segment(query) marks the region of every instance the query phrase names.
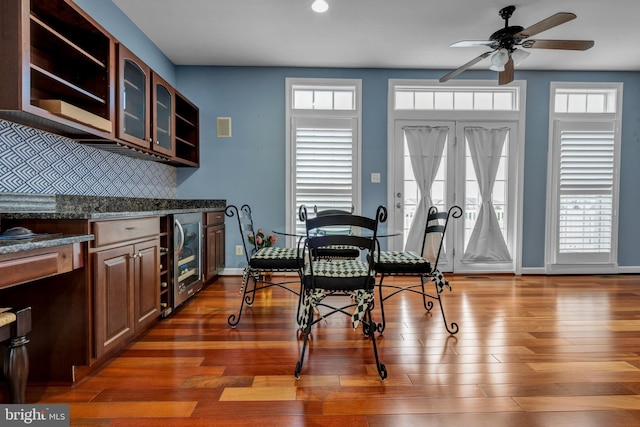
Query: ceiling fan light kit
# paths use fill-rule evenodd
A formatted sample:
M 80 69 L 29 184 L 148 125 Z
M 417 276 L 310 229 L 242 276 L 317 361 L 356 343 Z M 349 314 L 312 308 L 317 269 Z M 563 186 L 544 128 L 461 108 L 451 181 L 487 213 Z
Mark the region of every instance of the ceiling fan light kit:
M 329 8 L 329 5 L 326 0 L 314 0 L 311 6 L 312 10 L 317 13 L 322 13 L 326 12 Z
M 509 51 L 505 48 L 501 48 L 495 52 L 491 58 L 492 65 L 489 68 L 494 71 L 504 71 L 504 65 L 508 62 L 509 58 Z
M 572 50 L 586 50 L 594 46 L 594 41 L 590 40 L 531 40 L 527 38 L 577 18 L 575 14 L 566 12 L 559 12 L 533 25 L 526 28 L 519 26 L 509 26 L 509 20 L 515 10 L 515 6 L 507 6 L 500 10 L 499 14 L 505 22 L 504 27 L 496 31 L 486 40 L 466 40 L 454 43 L 450 47 L 470 47 L 485 46 L 494 49 L 482 54 L 441 78 L 439 82 L 445 82 L 456 76 L 487 57 L 491 55 L 491 70 L 499 72 L 498 81 L 500 85 L 510 83 L 514 78 L 514 64 L 518 65 L 529 56 L 530 52 L 526 52 L 518 47 L 526 48 Z

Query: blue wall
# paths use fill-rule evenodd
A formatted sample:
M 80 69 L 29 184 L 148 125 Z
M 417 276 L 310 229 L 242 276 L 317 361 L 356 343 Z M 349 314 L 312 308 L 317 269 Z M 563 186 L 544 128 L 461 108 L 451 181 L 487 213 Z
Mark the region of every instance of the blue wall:
M 258 224 L 266 228 L 283 225 L 285 220 L 285 77 L 333 78 L 356 78 L 363 80 L 363 177 L 369 177 L 371 172 L 382 172 L 382 184 L 371 184 L 367 178 L 362 180 L 363 212 L 373 212 L 377 205 L 386 203 L 387 97 L 388 79 L 438 79 L 446 70 L 337 69 L 273 68 L 174 66 L 111 1 L 76 0 L 89 14 L 181 92 L 199 106 L 201 115 L 201 165 L 200 169 L 179 168 L 177 195 L 182 198 L 225 198 L 230 203 L 252 202 Z M 624 82 L 624 106 L 620 179 L 619 240 L 618 259 L 620 266 L 640 266 L 640 228 L 636 224 L 635 216 L 640 210 L 640 199 L 637 195 L 637 187 L 640 182 L 640 125 L 640 72 L 550 72 L 516 71 L 516 79 L 527 80 L 524 191 L 523 267 L 542 267 L 544 263 L 544 233 L 546 201 L 546 171 L 548 139 L 549 82 L 557 81 Z M 215 118 L 219 116 L 233 117 L 233 138 L 219 138 L 215 137 Z M 227 266 L 236 268 L 242 262 L 233 249 L 239 241 L 235 228 L 229 230 L 227 242 Z M 468 71 L 459 77 L 469 79 L 495 79 L 495 73 L 486 71 Z
M 356 78 L 363 80 L 363 147 L 362 176 L 367 177 L 373 172 L 382 172 L 382 184 L 371 184 L 368 179 L 362 179 L 363 212 L 374 212 L 378 204 L 386 204 L 387 173 L 387 96 L 389 79 L 437 79 L 443 74 L 441 70 L 341 69 L 273 68 L 179 66 L 176 75 L 178 89 L 199 106 L 201 114 L 201 167 L 197 169 L 178 169 L 178 198 L 224 198 L 234 204 L 251 203 L 259 226 L 267 228 L 285 225 L 285 77 Z M 638 106 L 640 82 L 640 72 L 552 72 L 516 71 L 516 79 L 527 80 L 524 189 L 523 267 L 542 267 L 544 263 L 544 237 L 546 198 L 546 177 L 550 81 L 624 82 L 624 114 L 623 119 L 619 227 L 619 263 L 623 266 L 640 266 L 640 228 L 635 225 L 634 212 L 640 212 L 640 198 L 636 196 L 635 187 L 640 181 L 637 164 L 640 159 L 640 119 Z M 215 119 L 219 116 L 232 116 L 233 138 L 217 138 L 215 134 Z M 233 248 L 239 241 L 234 228 L 228 235 L 228 266 L 235 267 L 241 259 L 235 256 Z M 461 76 L 468 79 L 495 79 L 494 72 L 470 71 Z

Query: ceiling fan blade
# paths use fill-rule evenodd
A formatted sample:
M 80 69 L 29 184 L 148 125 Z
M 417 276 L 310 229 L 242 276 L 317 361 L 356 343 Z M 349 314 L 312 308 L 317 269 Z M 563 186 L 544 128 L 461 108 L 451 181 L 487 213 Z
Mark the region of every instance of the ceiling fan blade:
M 495 43 L 495 41 L 489 40 L 462 40 L 464 41 L 459 41 L 450 45 L 450 47 L 469 47 L 486 46 L 490 46 Z
M 504 66 L 504 71 L 499 72 L 498 81 L 498 85 L 504 85 L 509 83 L 514 80 L 514 61 L 510 56 L 509 59 Z
M 567 22 L 576 18 L 576 15 L 572 13 L 561 12 L 553 15 L 537 23 L 530 26 L 515 34 L 514 37 L 519 38 L 527 38 L 539 33 L 547 30 Z
M 489 56 L 494 51 L 490 51 L 484 53 L 470 61 L 453 71 L 440 78 L 439 82 L 443 83 L 456 76 L 460 74 L 472 66 Z
M 571 50 L 586 50 L 594 46 L 594 40 L 526 40 L 521 43 L 522 46 L 528 48 L 554 49 Z

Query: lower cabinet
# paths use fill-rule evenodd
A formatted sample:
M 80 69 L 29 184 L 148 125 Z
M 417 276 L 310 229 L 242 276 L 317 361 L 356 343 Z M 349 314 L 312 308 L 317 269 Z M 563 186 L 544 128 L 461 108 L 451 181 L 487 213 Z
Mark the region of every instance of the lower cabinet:
M 135 236 L 136 232 L 146 234 L 155 229 L 151 223 L 148 227 L 142 227 L 127 220 L 111 222 L 108 229 L 114 228 L 133 232 L 136 242 L 123 241 L 104 248 L 97 248 L 93 254 L 94 266 L 94 345 L 95 357 L 99 358 L 112 349 L 125 345 L 132 335 L 157 319 L 160 315 L 159 256 L 160 251 L 159 234 L 159 224 L 153 236 Z M 158 223 L 158 218 L 150 218 L 148 220 Z M 100 228 L 94 226 L 94 233 Z
M 225 216 L 224 211 L 213 211 L 204 213 L 205 217 L 205 257 L 204 280 L 206 282 L 217 276 L 225 265 L 225 229 L 224 220 Z

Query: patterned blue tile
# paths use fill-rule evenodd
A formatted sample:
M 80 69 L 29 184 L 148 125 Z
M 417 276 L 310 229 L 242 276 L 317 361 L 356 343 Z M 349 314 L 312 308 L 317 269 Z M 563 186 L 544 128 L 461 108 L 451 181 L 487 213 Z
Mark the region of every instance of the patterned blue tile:
M 174 199 L 177 194 L 177 175 L 175 167 L 159 163 L 131 158 L 80 144 L 74 141 L 52 134 L 9 122 L 0 120 L 0 192 L 74 195 L 157 198 Z

